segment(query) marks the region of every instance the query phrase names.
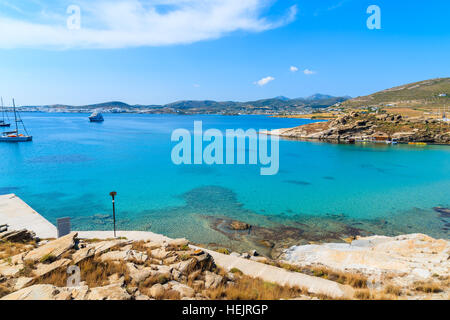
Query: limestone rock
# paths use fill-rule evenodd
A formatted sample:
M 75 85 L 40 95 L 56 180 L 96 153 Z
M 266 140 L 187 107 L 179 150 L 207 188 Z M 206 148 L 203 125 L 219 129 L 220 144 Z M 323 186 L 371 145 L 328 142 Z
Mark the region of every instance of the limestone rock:
M 7 263 L 4 263 L 0 265 L 0 276 L 9 277 L 13 277 L 19 274 L 21 270 L 22 270 L 24 266 L 23 264 L 19 264 L 15 265 Z
M 195 270 L 197 264 L 197 260 L 194 258 L 192 258 L 185 261 L 182 261 L 178 263 L 171 265 L 174 269 L 176 269 L 181 272 L 181 273 L 186 275 L 190 273 Z
M 320 245 L 293 246 L 285 252 L 282 258 L 292 264 L 303 266 L 320 265 L 342 271 L 352 271 L 375 277 L 392 274 L 402 278 L 406 284 L 425 279 L 430 279 L 434 273 L 443 277 L 450 276 L 450 241 L 444 240 L 437 240 L 422 234 L 411 234 L 394 237 L 375 236 L 363 238 L 354 241 L 350 244 L 346 243 L 332 243 Z
M 175 239 L 168 242 L 168 245 L 172 247 L 181 247 L 186 246 L 190 243 L 189 242 L 187 239 L 183 238 L 179 239 Z
M 72 256 L 73 262 L 75 264 L 77 264 L 85 259 L 86 259 L 95 255 L 96 254 L 101 254 L 106 251 L 116 246 L 127 242 L 124 240 L 112 240 L 110 241 L 104 241 L 92 244 L 87 245 L 86 247 L 76 251 Z
M 149 242 L 144 244 L 144 246 L 150 249 L 151 250 L 158 249 L 162 247 L 163 247 L 164 243 L 160 242 L 155 242 L 151 241 Z
M 150 294 L 153 298 L 158 299 L 162 298 L 165 292 L 164 286 L 160 284 L 156 284 L 152 286 L 149 291 Z
M 53 256 L 56 258 L 58 258 L 67 251 L 71 249 L 75 244 L 75 239 L 77 235 L 76 231 L 58 239 L 52 241 L 48 243 L 29 252 L 24 258 L 24 260 L 33 261 L 40 261 L 43 257 L 48 256 Z
M 165 249 L 159 248 L 160 249 L 155 249 L 151 251 L 152 258 L 153 257 L 157 259 L 162 260 L 166 258 L 171 254 L 170 251 L 166 251 Z
M 141 282 L 145 280 L 154 274 L 156 273 L 152 270 L 153 269 L 146 267 L 148 268 L 137 269 L 133 272 L 130 272 L 130 276 L 135 283 L 137 283 Z
M 232 221 L 230 224 L 230 228 L 233 230 L 246 230 L 250 229 L 251 226 L 249 224 L 239 221 Z
M 139 262 L 144 262 L 148 259 L 147 255 L 141 252 L 133 250 L 130 250 L 126 251 L 112 251 L 105 253 L 100 256 L 100 260 L 103 261 L 124 261 L 135 260 Z
M 179 283 L 175 281 L 171 281 L 170 284 L 171 290 L 173 290 L 179 293 L 181 298 L 188 297 L 186 298 L 191 298 L 195 296 L 195 290 L 190 287 L 186 285 Z
M 129 300 L 132 298 L 131 297 L 123 287 L 117 284 L 112 284 L 110 285 L 102 287 L 92 288 L 91 288 L 89 293 L 87 294 L 86 299 L 89 300 Z
M 40 277 L 45 275 L 61 267 L 66 266 L 72 261 L 68 259 L 59 259 L 61 260 L 57 260 L 50 264 L 38 264 L 36 270 L 33 271 L 33 273 L 36 277 Z
M 216 289 L 222 282 L 223 281 L 223 277 L 217 274 L 207 271 L 205 273 L 205 288 L 210 289 Z
M 24 288 L 18 291 L 12 293 L 0 299 L 1 300 L 68 300 L 77 298 L 82 299 L 84 298 L 83 292 L 87 292 L 87 287 L 82 288 L 78 287 L 70 288 L 59 288 L 55 286 L 47 284 L 40 284 Z
M 266 257 L 258 256 L 251 256 L 250 259 L 251 260 L 262 263 L 264 263 L 268 262 L 268 259 Z
M 135 300 L 141 301 L 150 300 L 152 299 L 146 295 L 141 294 L 137 296 L 136 295 Z
M 34 232 L 26 230 L 27 229 L 23 229 L 21 230 L 16 230 L 8 231 L 0 233 L 0 240 L 12 242 L 22 242 L 31 241 L 35 239 L 36 235 Z
M 33 279 L 34 278 L 28 277 L 19 277 L 15 282 L 14 286 L 14 290 L 17 291 L 27 286 Z

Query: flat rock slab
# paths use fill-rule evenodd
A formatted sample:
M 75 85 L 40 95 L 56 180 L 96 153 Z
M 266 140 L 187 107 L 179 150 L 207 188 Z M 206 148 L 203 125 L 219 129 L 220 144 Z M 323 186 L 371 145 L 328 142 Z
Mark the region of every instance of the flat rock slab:
M 70 263 L 71 263 L 71 259 L 61 259 L 49 264 L 41 264 L 37 265 L 37 269 L 33 271 L 34 276 L 39 277 L 41 277 L 61 267 L 66 266 Z
M 100 254 L 118 245 L 120 245 L 129 242 L 125 240 L 111 240 L 109 241 L 104 241 L 92 244 L 90 244 L 86 247 L 76 251 L 72 256 L 73 264 L 77 264 L 85 259 L 86 259 L 95 255 L 96 254 Z
M 238 269 L 244 274 L 248 276 L 261 279 L 273 283 L 281 285 L 287 285 L 295 288 L 295 286 L 306 289 L 309 293 L 325 295 L 333 298 L 346 299 L 352 299 L 354 295 L 354 289 L 349 286 L 340 284 L 332 281 L 321 278 L 311 276 L 296 272 L 291 272 L 284 269 L 250 260 L 223 254 L 214 251 L 192 246 L 194 248 L 200 249 L 210 254 L 213 258 L 216 265 L 228 271 L 234 268 Z
M 434 274 L 445 276 L 450 275 L 450 241 L 444 240 L 437 240 L 422 234 L 412 234 L 394 237 L 376 236 L 357 239 L 350 244 L 344 243 L 332 243 L 320 245 L 293 246 L 285 252 L 283 259 L 290 263 L 302 266 L 321 265 L 341 271 L 353 271 L 360 272 L 366 275 L 397 274 L 407 274 L 411 281 L 429 278 Z
M 23 269 L 24 265 L 22 264 L 14 264 L 4 263 L 0 265 L 0 276 L 11 277 L 13 277 L 17 275 Z
M 89 300 L 129 300 L 132 298 L 131 297 L 123 287 L 119 284 L 113 284 L 103 287 L 91 288 L 89 293 L 87 294 L 86 299 Z
M 76 231 L 58 239 L 52 241 L 46 244 L 31 251 L 25 255 L 24 260 L 29 261 L 39 261 L 43 258 L 47 256 L 52 256 L 58 258 L 67 251 L 71 249 L 75 244 L 75 239 L 77 235 Z
M 24 288 L 18 291 L 12 293 L 0 299 L 1 300 L 72 300 L 70 299 L 82 300 L 84 299 L 88 290 L 88 286 L 80 287 L 68 287 L 60 288 L 52 285 L 46 284 L 40 284 Z

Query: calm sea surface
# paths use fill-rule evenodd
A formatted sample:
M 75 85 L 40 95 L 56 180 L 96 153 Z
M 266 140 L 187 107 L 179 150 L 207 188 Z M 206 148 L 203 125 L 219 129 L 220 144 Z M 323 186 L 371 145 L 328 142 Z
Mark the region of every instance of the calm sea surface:
M 369 233 L 397 234 L 401 233 L 422 232 L 436 237 L 449 238 L 450 219 L 436 211 L 432 207 L 450 207 L 450 147 L 442 146 L 417 147 L 402 145 L 343 145 L 280 140 L 280 169 L 278 175 L 261 177 L 258 165 L 175 166 L 171 160 L 171 149 L 175 144 L 170 139 L 173 130 L 179 128 L 193 129 L 193 120 L 202 120 L 204 128 L 230 129 L 237 128 L 274 129 L 294 126 L 310 122 L 309 120 L 281 119 L 259 116 L 195 116 L 106 114 L 104 124 L 89 123 L 86 114 L 48 114 L 26 113 L 21 115 L 34 139 L 32 143 L 12 144 L 0 143 L 0 194 L 15 193 L 50 221 L 55 222 L 58 217 L 72 216 L 75 229 L 111 229 L 111 203 L 108 193 L 113 190 L 118 191 L 117 212 L 120 229 L 150 230 L 174 237 L 184 236 L 198 242 L 220 242 L 227 238 L 214 228 L 215 218 L 229 218 L 242 220 L 266 228 L 301 225 L 303 232 L 325 229 L 329 231 L 336 225 L 362 229 Z

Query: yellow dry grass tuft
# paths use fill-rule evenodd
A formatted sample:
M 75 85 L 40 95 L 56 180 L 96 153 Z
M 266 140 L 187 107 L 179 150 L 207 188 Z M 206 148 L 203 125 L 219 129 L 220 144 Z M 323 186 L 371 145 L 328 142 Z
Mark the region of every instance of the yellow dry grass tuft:
M 343 272 L 335 270 L 330 269 L 323 266 L 310 266 L 302 267 L 289 264 L 285 263 L 272 263 L 270 264 L 282 268 L 292 272 L 297 272 L 306 274 L 326 279 L 337 282 L 341 284 L 346 284 L 358 289 L 362 289 L 367 288 L 367 284 L 368 280 L 364 275 L 352 272 Z
M 223 299 L 226 300 L 269 300 L 292 299 L 306 294 L 306 290 L 296 287 L 281 286 L 258 279 L 251 278 L 247 276 L 242 276 L 237 279 L 233 285 L 222 284 L 218 288 L 202 291 L 206 296 L 212 299 L 219 300 Z
M 6 259 L 21 253 L 26 252 L 30 250 L 35 247 L 36 247 L 36 243 L 34 241 L 32 242 L 24 242 L 26 243 L 0 241 L 0 259 Z

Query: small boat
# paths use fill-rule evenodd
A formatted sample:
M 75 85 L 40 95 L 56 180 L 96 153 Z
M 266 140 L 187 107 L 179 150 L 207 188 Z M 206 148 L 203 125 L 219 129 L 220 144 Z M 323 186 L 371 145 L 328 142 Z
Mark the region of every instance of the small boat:
M 0 127 L 10 127 L 9 119 L 8 115 L 8 114 L 5 110 L 3 103 L 3 99 L 1 97 L 1 103 L 2 119 L 0 121 Z M 7 117 L 8 119 L 8 120 L 6 120 Z M 5 117 L 6 114 L 6 118 Z M 9 121 L 7 122 L 5 121 Z
M 393 138 L 390 140 L 386 141 L 386 144 L 390 144 L 394 145 L 399 143 L 398 140 L 399 139 Z
M 13 101 L 13 105 L 15 124 L 15 130 L 13 131 L 5 132 L 4 131 L 0 137 L 0 142 L 25 142 L 32 141 L 32 136 L 28 134 L 28 133 L 22 120 L 20 116 L 16 110 L 14 98 Z M 24 129 L 25 134 L 20 133 L 18 123 L 22 123 L 23 131 Z
M 421 142 L 410 142 L 407 144 L 411 145 L 426 146 L 427 146 L 427 143 Z
M 104 119 L 101 113 L 100 113 L 96 111 L 92 113 L 89 117 L 90 122 L 103 122 L 104 120 Z

